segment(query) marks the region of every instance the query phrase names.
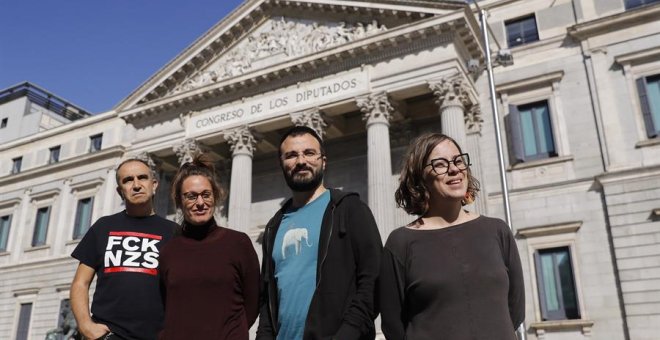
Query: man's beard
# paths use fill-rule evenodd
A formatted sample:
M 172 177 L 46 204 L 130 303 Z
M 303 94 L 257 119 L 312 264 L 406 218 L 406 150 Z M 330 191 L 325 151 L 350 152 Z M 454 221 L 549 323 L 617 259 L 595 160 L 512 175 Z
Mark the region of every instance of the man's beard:
M 306 167 L 301 169 L 296 169 L 297 171 L 306 170 L 310 171 L 313 175 L 310 177 L 300 177 L 296 176 L 296 171 L 291 175 L 285 172 L 284 176 L 287 184 L 292 191 L 297 192 L 306 192 L 313 191 L 321 185 L 324 175 L 322 167 L 316 171 L 310 167 Z

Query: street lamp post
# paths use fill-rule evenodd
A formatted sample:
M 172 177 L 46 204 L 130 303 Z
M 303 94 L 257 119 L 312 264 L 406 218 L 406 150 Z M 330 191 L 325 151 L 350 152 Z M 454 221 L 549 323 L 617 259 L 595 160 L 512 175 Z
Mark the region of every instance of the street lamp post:
M 503 153 L 502 141 L 499 117 L 492 66 L 491 52 L 489 43 L 488 28 L 486 20 L 486 11 L 478 7 L 475 1 L 480 13 L 481 26 L 483 42 L 485 50 L 486 65 L 488 77 L 490 97 L 494 123 L 495 132 L 501 183 L 501 187 L 504 205 L 505 215 L 505 220 L 509 227 L 513 231 L 509 198 L 508 186 L 507 181 Z M 519 340 L 526 340 L 525 325 L 524 320 L 517 330 L 517 335 Z

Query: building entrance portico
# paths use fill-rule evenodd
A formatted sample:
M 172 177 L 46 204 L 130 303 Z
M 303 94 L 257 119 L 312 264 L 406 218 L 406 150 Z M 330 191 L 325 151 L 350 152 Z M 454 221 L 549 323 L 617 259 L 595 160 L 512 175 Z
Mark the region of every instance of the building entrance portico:
M 281 170 L 277 147 L 283 133 L 295 125 L 311 126 L 323 139 L 327 160 L 323 181 L 327 186 L 357 193 L 372 209 L 384 243 L 392 230 L 416 219 L 395 206 L 394 195 L 406 150 L 413 139 L 425 132 L 442 132 L 455 139 L 470 156 L 472 175 L 482 183 L 475 202 L 464 208 L 490 217 L 504 217 L 500 169 L 502 164 L 508 181 L 512 229 L 524 271 L 526 335 L 528 339 L 657 339 L 660 322 L 658 290 L 660 265 L 660 136 L 656 104 L 660 96 L 660 31 L 657 20 L 660 4 L 654 1 L 482 0 L 469 2 L 445 0 L 246 0 L 109 111 L 93 115 L 71 115 L 77 105 L 50 105 L 63 101 L 31 84 L 20 84 L 0 92 L 0 119 L 9 139 L 0 146 L 0 302 L 0 338 L 42 338 L 62 323 L 58 319 L 66 305 L 77 262 L 69 256 L 96 219 L 125 209 L 116 191 L 116 168 L 124 158 L 141 157 L 156 169 L 159 182 L 155 196 L 155 212 L 172 220 L 182 220 L 170 197 L 173 178 L 180 166 L 202 151 L 215 162 L 217 177 L 228 193 L 226 203 L 215 212 L 218 224 L 248 233 L 261 257 L 260 236 L 267 222 L 291 195 Z M 515 60 L 515 64 L 495 67 L 494 96 L 501 113 L 499 128 L 495 124 L 476 14 L 485 9 L 493 48 Z M 501 154 L 494 143 L 498 129 L 504 137 Z
M 292 125 L 306 125 L 316 130 L 324 138 L 329 154 L 327 184 L 358 192 L 371 207 L 384 239 L 394 229 L 411 219 L 395 209 L 394 197 L 400 160 L 405 145 L 421 130 L 441 131 L 456 139 L 461 145 L 467 145 L 467 124 L 478 122 L 480 113 L 472 75 L 467 72 L 468 60 L 481 62 L 483 56 L 477 33 L 479 29 L 471 12 L 460 4 L 440 2 L 430 7 L 383 4 L 373 5 L 326 3 L 249 1 L 189 48 L 120 105 L 120 116 L 136 129 L 133 149 L 169 161 L 172 172 L 178 165 L 173 154 L 190 160 L 190 153 L 204 148 L 225 164 L 223 175 L 229 190 L 227 216 L 228 226 L 257 237 L 260 228 L 289 194 L 280 173 L 276 152 L 281 134 Z M 340 175 L 344 171 L 361 177 Z

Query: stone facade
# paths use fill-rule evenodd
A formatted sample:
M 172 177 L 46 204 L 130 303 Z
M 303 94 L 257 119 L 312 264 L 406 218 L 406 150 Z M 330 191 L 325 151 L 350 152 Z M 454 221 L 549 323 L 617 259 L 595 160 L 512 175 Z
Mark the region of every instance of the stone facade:
M 0 251 L 0 338 L 15 337 L 21 304 L 32 303 L 29 339 L 40 339 L 57 324 L 59 302 L 67 296 L 76 263 L 68 256 L 77 243 L 73 232 L 77 200 L 93 197 L 92 220 L 123 208 L 115 192 L 114 169 L 124 157 L 148 156 L 155 166 L 161 183 L 156 197 L 157 212 L 175 220 L 177 214 L 166 194 L 176 168 L 200 151 L 209 153 L 219 166 L 221 179 L 230 192 L 227 203 L 219 213 L 219 220 L 250 235 L 256 243 L 267 221 L 289 195 L 277 162 L 277 148 L 282 132 L 294 125 L 307 125 L 319 132 L 327 146 L 326 185 L 358 192 L 371 206 L 383 237 L 415 218 L 394 207 L 393 196 L 403 155 L 410 140 L 424 131 L 441 131 L 457 139 L 471 156 L 473 170 L 483 185 L 478 199 L 468 209 L 504 219 L 493 117 L 476 6 L 468 7 L 450 1 L 316 2 L 288 2 L 248 0 L 133 92 L 113 110 L 15 139 L 0 146 L 0 217 L 11 216 L 6 251 Z M 488 12 L 493 50 L 509 49 L 515 64 L 495 66 L 495 91 L 502 129 L 512 220 L 525 273 L 527 307 L 525 330 L 528 339 L 657 339 L 660 325 L 660 139 L 648 136 L 636 82 L 660 74 L 660 29 L 655 19 L 660 13 L 660 3 L 628 9 L 624 0 L 485 0 L 477 3 Z M 539 282 L 539 254 L 548 249 L 568 250 L 578 317 L 548 319 L 540 295 L 547 283 Z M 545 131 L 552 143 L 550 153 L 528 158 L 518 152 L 512 120 L 519 110 L 542 103 L 549 122 Z M 516 23 L 525 18 L 534 23 L 538 38 L 518 45 L 508 39 Z M 45 244 L 33 246 L 36 210 L 51 206 Z M 46 151 L 58 144 L 63 148 L 59 162 L 49 164 Z M 90 137 L 102 134 L 102 149 L 90 150 Z M 24 157 L 22 171 L 12 174 L 12 159 Z

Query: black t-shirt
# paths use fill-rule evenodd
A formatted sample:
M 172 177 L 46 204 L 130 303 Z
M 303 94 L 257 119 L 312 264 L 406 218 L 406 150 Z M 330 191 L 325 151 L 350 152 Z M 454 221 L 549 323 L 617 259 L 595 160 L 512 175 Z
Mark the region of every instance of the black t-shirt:
M 159 290 L 159 259 L 160 249 L 172 236 L 177 224 L 156 215 L 145 217 L 132 217 L 123 212 L 100 218 L 87 232 L 72 254 L 72 256 L 84 264 L 95 269 L 98 278 L 91 308 L 92 317 L 95 322 L 105 324 L 115 333 L 124 338 L 131 340 L 156 339 L 158 332 L 162 326 L 163 316 L 163 307 Z

